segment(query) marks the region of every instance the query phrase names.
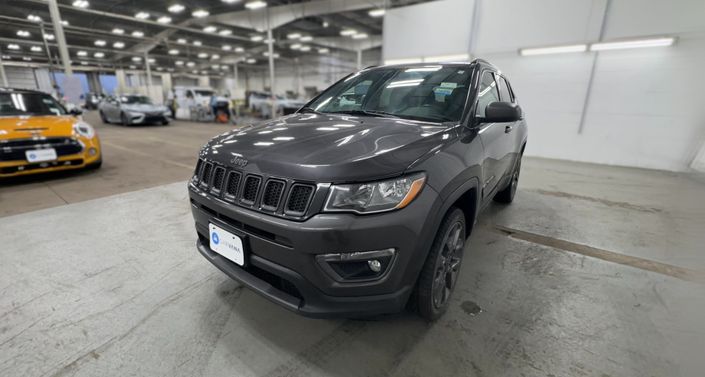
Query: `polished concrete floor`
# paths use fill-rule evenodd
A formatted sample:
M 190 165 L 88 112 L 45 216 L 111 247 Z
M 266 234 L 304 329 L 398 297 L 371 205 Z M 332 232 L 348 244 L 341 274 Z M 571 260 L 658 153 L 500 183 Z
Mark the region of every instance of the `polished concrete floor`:
M 190 174 L 196 150 L 209 136 L 223 131 L 224 126 L 180 123 L 172 126 L 126 129 L 116 126 L 98 126 L 106 148 L 105 169 L 0 186 L 0 303 L 0 376 L 602 376 L 702 376 L 705 369 L 705 247 L 705 181 L 696 176 L 537 159 L 526 159 L 517 199 L 511 206 L 493 205 L 486 210 L 468 244 L 462 274 L 448 313 L 431 325 L 408 313 L 374 320 L 313 320 L 297 316 L 244 289 L 205 261 L 194 249 L 195 236 L 184 181 Z

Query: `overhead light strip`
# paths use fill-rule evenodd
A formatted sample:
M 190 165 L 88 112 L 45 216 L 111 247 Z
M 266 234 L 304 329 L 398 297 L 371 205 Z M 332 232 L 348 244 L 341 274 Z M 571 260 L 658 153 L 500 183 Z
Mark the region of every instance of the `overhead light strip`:
M 589 44 L 580 44 L 540 47 L 534 48 L 523 48 L 518 51 L 521 56 L 529 56 L 568 53 L 577 53 L 589 51 L 599 51 L 657 47 L 664 47 L 674 45 L 676 37 L 657 37 L 655 38 L 646 38 L 623 40 L 593 43 Z

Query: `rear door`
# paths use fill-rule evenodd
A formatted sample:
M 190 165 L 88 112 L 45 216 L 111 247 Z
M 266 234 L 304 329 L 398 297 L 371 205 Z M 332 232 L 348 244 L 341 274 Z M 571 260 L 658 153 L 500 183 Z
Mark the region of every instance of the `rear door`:
M 484 146 L 485 152 L 483 164 L 483 175 L 482 190 L 483 198 L 492 196 L 500 188 L 499 186 L 511 166 L 513 147 L 511 132 L 513 123 L 492 123 L 484 121 L 486 106 L 493 102 L 501 101 L 498 84 L 495 77 L 495 73 L 490 70 L 485 70 L 481 75 L 477 98 L 477 104 L 475 116 L 479 123 L 478 133 Z

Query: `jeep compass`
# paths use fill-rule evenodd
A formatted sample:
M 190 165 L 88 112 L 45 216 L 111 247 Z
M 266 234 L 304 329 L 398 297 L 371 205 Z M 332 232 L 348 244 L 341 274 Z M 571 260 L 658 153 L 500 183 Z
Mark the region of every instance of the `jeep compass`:
M 394 65 L 367 68 L 348 76 L 331 86 L 294 114 L 254 126 L 231 131 L 213 138 L 201 149 L 195 172 L 188 185 L 198 239 L 196 245 L 199 253 L 227 275 L 283 307 L 311 317 L 347 316 L 354 317 L 399 312 L 410 302 L 423 318 L 435 320 L 448 308 L 461 266 L 466 240 L 481 209 L 493 200 L 510 204 L 516 191 L 527 132 L 522 113 L 508 80 L 496 67 L 480 59 L 469 63 Z

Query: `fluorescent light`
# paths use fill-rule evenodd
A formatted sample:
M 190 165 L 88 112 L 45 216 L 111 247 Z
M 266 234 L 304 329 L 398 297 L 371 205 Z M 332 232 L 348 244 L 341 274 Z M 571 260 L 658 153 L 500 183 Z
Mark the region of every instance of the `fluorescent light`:
M 153 58 L 149 58 L 148 60 L 147 58 L 147 62 L 151 64 L 154 64 L 156 61 L 157 60 Z
M 134 37 L 136 37 L 140 38 L 144 36 L 144 33 L 141 31 L 134 31 L 130 34 Z
M 194 46 L 201 46 L 202 44 L 202 42 L 198 40 L 194 40 L 193 43 Z
M 30 32 L 26 30 L 18 30 L 16 34 L 18 35 L 16 36 L 24 37 L 26 38 L 31 36 Z
M 250 40 L 254 42 L 262 41 L 264 38 L 263 36 L 259 35 L 255 35 L 250 37 Z
M 211 59 L 216 60 L 220 59 L 220 55 L 218 54 L 212 54 L 211 57 Z
M 125 47 L 125 46 L 124 42 L 122 42 L 118 41 L 118 42 L 113 43 L 113 47 L 117 49 L 121 49 Z
M 121 35 L 124 34 L 124 29 L 118 28 L 114 28 L 112 31 L 113 34 Z
M 458 54 L 456 55 L 447 55 L 430 57 L 426 57 L 422 60 L 425 62 L 464 62 L 470 60 L 469 54 Z
M 77 0 L 72 3 L 72 4 L 74 7 L 81 8 L 86 8 L 89 6 L 89 2 L 84 0 Z
M 224 51 L 230 51 L 232 50 L 232 46 L 228 45 L 224 45 L 220 48 Z
M 175 65 L 179 66 L 183 66 L 184 64 L 184 62 L 179 60 L 175 62 Z
M 340 31 L 340 35 L 343 36 L 351 36 L 358 33 L 357 32 L 355 29 L 344 29 Z
M 385 9 L 373 9 L 375 10 L 370 10 L 368 13 L 369 16 L 374 17 L 380 17 L 385 15 Z
M 61 24 L 64 26 L 69 26 L 69 22 L 65 20 L 61 20 Z
M 177 55 L 179 54 L 179 50 L 177 49 L 172 49 L 168 51 L 168 54 L 173 55 Z
M 32 61 L 32 58 L 30 57 L 23 57 L 23 60 L 26 61 Z
M 368 38 L 368 34 L 364 33 L 353 34 L 352 37 L 354 39 L 364 39 Z
M 221 0 L 223 3 L 230 4 L 236 3 L 240 1 L 241 0 Z
M 208 58 L 209 54 L 205 53 L 206 52 L 202 52 L 198 54 L 197 57 L 203 59 Z
M 203 28 L 203 31 L 209 33 L 213 33 L 217 31 L 217 27 L 210 25 Z
M 262 53 L 263 56 L 268 57 L 269 57 L 269 53 L 270 52 L 266 51 Z M 273 53 L 273 58 L 279 58 L 279 54 L 277 53 Z
M 76 53 L 76 55 L 80 57 L 84 57 L 88 55 L 87 51 L 85 51 L 81 50 Z
M 303 45 L 299 43 L 295 43 L 291 45 L 290 44 L 290 49 L 295 50 L 299 50 L 302 46 Z
M 186 65 L 189 67 L 193 67 L 195 66 L 195 62 L 188 62 Z
M 173 4 L 167 8 L 169 12 L 174 13 L 178 13 L 182 12 L 185 8 L 186 7 L 180 4 Z
M 43 49 L 39 46 L 31 46 L 31 51 L 37 52 L 41 52 L 42 50 Z
M 313 37 L 309 35 L 310 36 L 302 36 L 300 39 L 300 41 L 305 42 L 309 42 L 313 40 Z
M 130 65 L 129 68 L 134 70 L 134 69 L 138 68 L 134 65 Z
M 576 44 L 574 45 L 553 46 L 549 47 L 529 48 L 524 48 L 519 50 L 520 56 L 529 56 L 550 54 L 569 53 L 574 53 L 583 52 L 587 51 L 587 44 Z
M 34 22 L 41 22 L 42 20 L 42 18 L 36 15 L 32 14 L 31 14 L 27 16 L 27 18 L 28 20 Z
M 102 47 L 106 45 L 106 41 L 104 40 L 97 40 L 93 43 L 97 46 Z
M 242 47 L 236 47 L 235 50 L 235 52 L 244 52 L 244 48 Z
M 256 59 L 250 58 L 246 60 L 246 63 L 250 64 L 254 64 L 256 63 Z
M 424 80 L 425 79 L 415 79 L 411 80 L 403 80 L 391 82 L 386 88 L 406 87 L 411 86 L 417 86 L 421 84 Z
M 8 44 L 7 48 L 11 50 L 20 50 L 20 46 L 16 44 Z
M 55 36 L 52 34 L 47 33 L 45 34 L 44 35 L 44 39 L 51 41 L 55 39 Z
M 419 57 L 417 58 L 411 58 L 395 59 L 385 60 L 385 65 L 391 65 L 410 64 L 419 63 L 423 61 L 423 59 Z
M 146 12 L 139 12 L 135 14 L 135 18 L 140 19 L 148 19 L 150 16 L 150 14 Z
M 177 43 L 180 44 L 186 44 L 187 42 L 187 40 L 183 38 L 179 38 L 178 40 L 177 38 Z
M 658 38 L 641 39 L 595 43 L 590 45 L 590 51 L 602 51 L 607 50 L 628 49 L 637 48 L 660 47 L 670 46 L 675 42 L 675 38 L 671 37 L 662 37 Z
M 196 18 L 201 18 L 206 17 L 210 14 L 207 10 L 203 9 L 197 9 L 191 13 L 192 16 Z
M 405 72 L 434 72 L 439 70 L 442 69 L 442 66 L 424 66 L 422 67 L 418 67 L 406 69 Z
M 96 58 L 102 58 L 106 55 L 102 52 L 97 52 L 92 55 Z
M 330 27 L 329 26 L 329 22 L 327 21 L 323 21 L 322 26 L 324 28 Z
M 218 32 L 219 35 L 223 36 L 227 36 L 232 34 L 232 30 L 227 29 L 223 29 Z
M 132 61 L 135 62 L 141 62 L 142 60 L 142 58 L 140 57 L 134 56 L 136 57 L 132 57 Z
M 307 45 L 303 45 L 305 46 L 301 46 L 300 51 L 305 52 L 307 52 L 311 50 L 311 47 Z
M 291 34 L 287 34 L 287 39 L 297 39 L 301 38 L 301 34 L 299 33 L 289 33 Z
M 329 53 L 330 50 L 327 48 L 319 48 L 318 51 L 320 54 L 324 54 Z
M 171 22 L 173 20 L 170 17 L 166 16 L 162 16 L 157 19 L 158 24 L 159 23 L 166 24 Z
M 267 6 L 267 3 L 264 1 L 256 0 L 258 1 L 251 1 L 245 4 L 245 8 L 253 10 L 263 8 Z

